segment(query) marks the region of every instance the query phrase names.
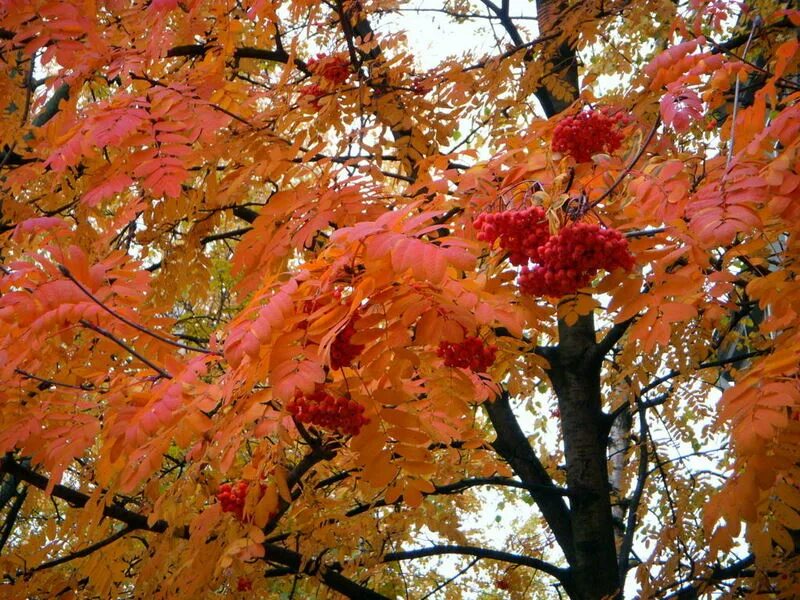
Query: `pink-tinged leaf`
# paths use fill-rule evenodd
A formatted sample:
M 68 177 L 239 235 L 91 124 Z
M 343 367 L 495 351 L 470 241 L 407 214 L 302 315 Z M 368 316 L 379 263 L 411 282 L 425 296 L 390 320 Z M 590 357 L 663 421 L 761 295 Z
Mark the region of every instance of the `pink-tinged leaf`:
M 702 119 L 703 113 L 703 106 L 698 94 L 694 91 L 686 88 L 681 88 L 676 90 L 667 92 L 662 98 L 660 102 L 662 119 L 666 125 L 670 125 L 679 133 L 684 133 L 689 130 L 693 122 Z
M 57 217 L 39 217 L 37 218 L 27 219 L 17 224 L 12 235 L 13 240 L 18 241 L 25 236 L 32 236 L 45 231 L 50 231 L 58 229 L 70 229 L 68 222 L 61 218 Z
M 644 72 L 651 78 L 650 89 L 657 90 L 674 81 L 707 55 L 700 54 L 688 56 L 704 43 L 706 38 L 700 37 L 673 46 L 656 56 L 649 64 L 644 67 Z
M 273 370 L 270 377 L 275 397 L 285 402 L 294 397 L 295 391 L 299 390 L 303 393 L 312 393 L 317 385 L 325 380 L 325 372 L 321 364 L 310 360 L 297 361 L 293 359 L 277 365 Z
M 98 186 L 83 195 L 82 202 L 91 207 L 95 206 L 104 200 L 111 197 L 132 185 L 133 180 L 130 176 L 120 173 L 107 178 Z

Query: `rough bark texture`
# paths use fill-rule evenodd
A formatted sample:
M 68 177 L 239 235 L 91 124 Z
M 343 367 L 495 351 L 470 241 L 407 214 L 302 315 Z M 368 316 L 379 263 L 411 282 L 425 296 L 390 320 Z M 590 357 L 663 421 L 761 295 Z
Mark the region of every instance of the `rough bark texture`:
M 617 595 L 619 586 L 606 453 L 606 418 L 601 408 L 600 383 L 600 362 L 588 358 L 596 344 L 593 315 L 586 315 L 570 327 L 562 319 L 559 323 L 559 344 L 551 353 L 548 373 L 557 396 L 561 417 L 568 488 L 570 492 L 570 510 L 575 559 L 571 563 L 573 590 L 570 596 L 576 600 L 591 600 Z
M 573 547 L 569 560 L 571 585 L 566 591 L 573 600 L 598 600 L 605 597 L 618 597 L 620 592 L 607 460 L 607 422 L 601 406 L 600 381 L 602 357 L 598 357 L 594 319 L 591 313 L 570 326 L 561 318 L 558 325 L 559 342 L 549 353 L 550 366 L 548 374 L 558 399 L 563 434 L 567 485 L 570 492 L 570 513 Z M 579 89 L 576 55 L 572 48 L 562 44 L 550 60 L 561 68 L 561 76 L 573 90 L 577 100 Z M 545 34 L 557 24 L 559 12 L 567 6 L 552 0 L 538 0 L 540 34 Z M 548 117 L 553 116 L 571 104 L 554 98 L 545 88 L 541 88 L 535 93 Z

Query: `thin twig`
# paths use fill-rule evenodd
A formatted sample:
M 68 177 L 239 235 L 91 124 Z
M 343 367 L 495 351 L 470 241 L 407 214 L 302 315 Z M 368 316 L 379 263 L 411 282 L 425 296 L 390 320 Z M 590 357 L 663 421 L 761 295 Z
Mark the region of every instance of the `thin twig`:
M 648 469 L 649 458 L 646 437 L 648 429 L 646 418 L 646 410 L 637 398 L 640 425 L 639 458 L 636 486 L 630 500 L 623 538 L 619 553 L 619 580 L 623 583 L 626 579 L 630 564 L 630 555 L 633 545 L 633 541 L 636 528 L 639 506 L 642 499 L 647 478 L 649 474 Z
M 88 297 L 107 312 L 127 325 L 147 335 L 178 348 L 202 353 L 220 355 L 220 353 L 206 349 L 186 345 L 169 339 L 126 318 L 113 310 L 98 298 L 79 281 L 74 277 L 67 267 L 59 264 L 58 268 L 61 273 L 68 278 Z
M 88 321 L 81 319 L 80 324 L 87 328 L 92 330 L 109 339 L 124 349 L 159 374 L 162 378 L 172 379 L 172 377 L 169 373 L 146 358 L 129 345 L 115 336 L 115 335 L 99 326 L 93 324 Z
M 628 175 L 642 156 L 652 140 L 661 121 L 659 116 L 653 125 L 646 139 L 634 158 L 607 190 L 595 201 L 589 205 L 589 209 L 593 208 L 610 195 L 627 175 Z
M 726 162 L 726 174 L 729 171 L 733 155 L 735 139 L 736 121 L 739 103 L 740 85 L 740 73 L 737 72 L 734 95 L 731 124 L 731 131 Z M 742 58 L 745 59 L 755 31 L 759 23 L 759 19 L 754 19 L 747 41 L 744 48 Z
M 62 387 L 84 391 L 89 391 L 95 387 L 91 384 L 84 386 L 80 386 L 57 381 L 39 376 L 21 369 L 15 368 L 15 373 L 19 374 L 26 378 L 35 380 L 41 382 L 39 383 L 50 385 L 48 386 Z
M 26 572 L 26 574 L 32 574 L 36 572 L 48 569 L 73 560 L 87 556 L 123 537 L 136 529 L 130 526 L 126 526 L 119 531 L 104 539 L 82 549 L 42 564 Z
M 415 549 L 405 551 L 391 552 L 384 555 L 382 562 L 391 562 L 451 554 L 460 555 L 466 555 L 524 566 L 541 571 L 563 582 L 568 576 L 568 570 L 551 564 L 543 560 L 528 556 L 479 547 L 458 545 L 438 545 L 430 547 Z
M 648 229 L 642 230 L 635 230 L 624 233 L 624 238 L 632 238 L 645 237 L 658 234 L 667 231 L 668 227 L 661 227 L 659 228 Z
M 420 598 L 420 600 L 425 600 L 437 592 L 451 583 L 470 569 L 480 560 L 480 557 L 476 557 L 466 566 L 460 570 L 454 575 L 435 587 L 435 588 Z

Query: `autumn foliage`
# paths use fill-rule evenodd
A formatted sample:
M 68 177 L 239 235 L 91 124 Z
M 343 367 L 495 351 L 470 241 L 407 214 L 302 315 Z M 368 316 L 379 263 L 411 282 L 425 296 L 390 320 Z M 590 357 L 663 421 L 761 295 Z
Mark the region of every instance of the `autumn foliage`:
M 462 598 L 479 589 L 498 598 L 800 597 L 800 244 L 800 127 L 799 10 L 790 2 L 649 1 L 637 2 L 310 0 L 7 0 L 0 4 L 0 592 L 2 598 Z M 426 49 L 418 34 L 435 27 L 436 44 Z

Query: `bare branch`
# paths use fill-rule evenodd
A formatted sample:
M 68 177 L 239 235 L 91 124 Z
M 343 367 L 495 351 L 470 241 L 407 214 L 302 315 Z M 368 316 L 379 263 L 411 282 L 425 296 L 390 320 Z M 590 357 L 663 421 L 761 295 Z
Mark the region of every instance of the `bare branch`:
M 606 335 L 591 351 L 590 361 L 601 361 L 606 354 L 611 351 L 616 344 L 622 337 L 635 320 L 636 316 L 614 325 Z
M 59 264 L 58 268 L 61 273 L 70 280 L 88 297 L 107 312 L 122 322 L 140 332 L 150 336 L 158 340 L 178 348 L 206 354 L 210 354 L 221 355 L 221 353 L 201 348 L 186 345 L 167 338 L 149 329 L 130 320 L 113 310 L 98 298 L 79 281 L 74 277 L 67 267 Z
M 463 568 L 458 571 L 457 573 L 450 577 L 420 598 L 420 600 L 425 600 L 454 581 L 456 579 L 465 573 L 473 567 L 480 559 L 480 557 L 476 557 L 471 561 Z
M 264 560 L 276 562 L 292 569 L 292 572 L 312 575 L 318 571 L 324 584 L 349 598 L 372 600 L 390 600 L 385 596 L 373 591 L 338 573 L 337 566 L 320 565 L 316 562 L 307 560 L 299 553 L 275 544 L 264 543 L 265 553 Z M 103 506 L 103 515 L 125 523 L 130 530 L 143 530 L 159 533 L 167 531 L 170 527 L 166 521 L 160 520 L 150 525 L 146 516 L 135 513 L 117 505 Z M 23 466 L 7 453 L 0 461 L 0 473 L 9 473 L 41 490 L 46 490 L 49 483 L 48 478 Z M 56 483 L 51 494 L 66 501 L 73 506 L 83 508 L 89 501 L 89 495 Z M 188 527 L 173 528 L 173 535 L 183 539 L 189 539 Z
M 480 558 L 489 559 L 529 567 L 547 573 L 562 582 L 568 579 L 569 570 L 555 566 L 545 561 L 532 557 L 479 547 L 456 545 L 439 545 L 430 547 L 405 551 L 392 552 L 384 555 L 383 562 L 390 562 L 453 554 L 473 556 Z
M 484 403 L 484 407 L 497 434 L 497 439 L 491 444 L 496 452 L 507 461 L 519 478 L 526 484 L 537 486 L 528 490 L 541 511 L 568 561 L 574 556 L 573 537 L 569 509 L 560 494 L 551 493 L 535 488 L 548 487 L 559 490 L 536 455 L 527 438 L 521 429 L 511 407 L 508 392 L 504 393 L 493 401 Z
M 606 191 L 596 200 L 589 205 L 589 209 L 595 207 L 612 193 L 623 180 L 631 171 L 640 159 L 651 142 L 661 121 L 660 116 L 659 116 L 654 123 L 647 137 L 637 153 L 634 157 L 622 172 Z
M 93 389 L 93 384 L 88 384 L 84 386 L 80 386 L 57 381 L 39 376 L 21 369 L 15 368 L 14 372 L 28 379 L 31 379 L 40 382 L 40 384 L 49 387 L 63 387 L 76 390 L 87 391 Z
M 111 340 L 152 369 L 156 371 L 160 376 L 168 379 L 172 379 L 172 376 L 166 371 L 156 365 L 139 353 L 132 347 L 112 334 L 112 333 L 83 319 L 80 320 L 80 324 Z
M 698 577 L 695 582 L 680 589 L 676 592 L 665 597 L 666 600 L 696 600 L 699 596 L 700 591 L 716 583 L 740 577 L 746 569 L 755 563 L 755 558 L 753 554 L 750 554 L 726 567 L 718 565 L 713 568 L 711 572 L 705 576 Z
M 636 485 L 630 500 L 623 539 L 620 545 L 618 556 L 619 568 L 619 581 L 625 583 L 630 563 L 630 556 L 632 548 L 638 515 L 638 510 L 643 496 L 644 488 L 648 475 L 648 468 L 649 456 L 647 446 L 647 433 L 646 410 L 640 403 L 638 413 L 640 423 L 639 456 Z
M 80 550 L 68 554 L 64 556 L 41 564 L 27 571 L 26 574 L 32 574 L 36 572 L 48 569 L 71 561 L 80 558 L 87 556 L 123 537 L 134 530 L 131 526 L 127 526 L 112 535 Z
M 734 363 L 751 358 L 768 354 L 771 350 L 759 350 L 737 355 L 724 359 L 700 363 L 693 370 L 699 370 L 719 367 Z M 682 371 L 677 369 L 673 369 L 666 374 L 655 379 L 641 389 L 640 395 L 643 395 L 649 391 L 677 376 L 681 375 Z

